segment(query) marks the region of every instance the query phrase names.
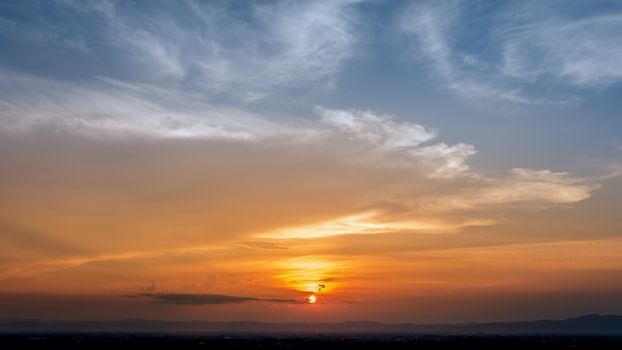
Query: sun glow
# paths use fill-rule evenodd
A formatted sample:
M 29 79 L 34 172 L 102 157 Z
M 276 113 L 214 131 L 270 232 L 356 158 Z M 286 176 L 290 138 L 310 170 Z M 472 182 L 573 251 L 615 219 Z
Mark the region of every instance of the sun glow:
M 307 297 L 307 302 L 312 304 L 315 303 L 316 303 L 317 299 L 318 298 L 314 295 L 311 295 Z
M 334 291 L 340 284 L 340 282 L 334 281 L 336 273 L 348 270 L 348 266 L 342 262 L 332 260 L 321 257 L 309 256 L 285 259 L 273 263 L 272 266 L 278 272 L 273 275 L 279 282 L 277 283 L 285 288 L 308 294 L 314 294 L 320 291 L 323 293 Z

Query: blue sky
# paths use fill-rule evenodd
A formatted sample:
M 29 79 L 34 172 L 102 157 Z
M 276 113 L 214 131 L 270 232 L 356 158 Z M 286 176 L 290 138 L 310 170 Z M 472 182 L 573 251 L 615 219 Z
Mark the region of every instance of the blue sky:
M 538 166 L 553 161 L 556 167 L 580 168 L 592 158 L 619 158 L 620 129 L 620 92 L 622 45 L 622 6 L 616 1 L 527 1 L 495 3 L 472 1 L 423 2 L 333 1 L 315 3 L 259 2 L 245 5 L 222 2 L 188 2 L 28 1 L 2 4 L 0 37 L 3 105 L 4 128 L 15 128 L 14 116 L 29 108 L 45 110 L 48 104 L 81 111 L 88 128 L 90 114 L 105 114 L 94 101 L 71 102 L 71 89 L 78 89 L 95 100 L 99 94 L 119 103 L 118 111 L 132 114 L 143 108 L 157 108 L 161 113 L 193 115 L 178 117 L 192 129 L 192 117 L 215 128 L 245 129 L 249 117 L 269 130 L 299 119 L 314 119 L 314 106 L 350 109 L 371 109 L 441 130 L 440 138 L 452 142 L 467 142 L 478 146 L 480 161 L 503 162 L 509 153 L 524 166 Z M 245 117 L 224 117 L 225 121 L 209 115 L 232 109 Z M 32 123 L 58 123 L 51 110 Z M 128 120 L 122 128 L 146 129 L 143 121 Z

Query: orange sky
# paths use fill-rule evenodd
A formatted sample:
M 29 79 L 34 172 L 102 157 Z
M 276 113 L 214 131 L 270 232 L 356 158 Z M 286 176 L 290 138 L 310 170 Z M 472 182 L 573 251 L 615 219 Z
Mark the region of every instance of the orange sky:
M 3 244 L 0 292 L 5 294 L 4 308 L 9 315 L 35 316 L 13 298 L 31 298 L 30 305 L 47 304 L 37 317 L 86 318 L 78 299 L 93 309 L 92 318 L 149 317 L 192 319 L 224 319 L 249 318 L 270 321 L 372 319 L 388 321 L 456 321 L 564 316 L 583 312 L 613 312 L 622 306 L 598 296 L 620 291 L 622 240 L 615 236 L 621 224 L 616 201 L 620 194 L 619 178 L 576 178 L 560 172 L 514 170 L 494 178 L 474 171 L 444 176 L 430 175 L 427 163 L 400 164 L 400 155 L 380 154 L 370 159 L 351 156 L 361 144 L 325 137 L 298 142 L 276 140 L 269 142 L 177 140 L 154 142 L 148 139 L 107 141 L 66 135 L 35 139 L 7 138 L 3 141 L 1 183 Z M 156 299 L 166 295 L 222 295 L 250 298 L 254 300 L 219 303 L 210 299 L 190 305 Z M 319 301 L 312 305 L 304 302 L 311 293 L 316 293 Z M 61 315 L 48 304 L 68 304 Z M 94 304 L 110 302 L 105 312 Z M 594 297 L 604 302 L 590 303 Z

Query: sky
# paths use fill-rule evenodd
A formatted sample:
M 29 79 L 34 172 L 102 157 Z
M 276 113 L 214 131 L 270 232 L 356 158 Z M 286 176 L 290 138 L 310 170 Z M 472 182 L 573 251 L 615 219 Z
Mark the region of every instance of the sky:
M 128 1 L 28 0 L 0 2 L 0 314 L 4 318 L 95 320 L 138 318 L 173 320 L 253 320 L 271 322 L 333 322 L 351 320 L 430 323 L 565 318 L 589 313 L 622 314 L 622 103 L 622 3 L 618 1 L 356 1 Z

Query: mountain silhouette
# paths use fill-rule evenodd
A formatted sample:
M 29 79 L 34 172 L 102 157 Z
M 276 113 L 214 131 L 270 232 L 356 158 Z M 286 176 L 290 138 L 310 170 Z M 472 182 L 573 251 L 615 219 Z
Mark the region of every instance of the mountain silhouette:
M 130 319 L 106 321 L 69 321 L 57 320 L 51 321 L 10 319 L 0 320 L 0 333 L 81 332 L 186 332 L 231 334 L 238 333 L 366 333 L 435 334 L 493 334 L 502 335 L 537 334 L 582 335 L 622 335 L 622 315 L 585 315 L 579 317 L 562 320 L 548 320 L 505 322 L 446 324 L 384 323 L 368 321 L 350 321 L 335 323 L 271 323 L 247 321 L 222 322 L 202 321 L 171 321 L 136 319 Z

